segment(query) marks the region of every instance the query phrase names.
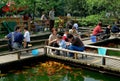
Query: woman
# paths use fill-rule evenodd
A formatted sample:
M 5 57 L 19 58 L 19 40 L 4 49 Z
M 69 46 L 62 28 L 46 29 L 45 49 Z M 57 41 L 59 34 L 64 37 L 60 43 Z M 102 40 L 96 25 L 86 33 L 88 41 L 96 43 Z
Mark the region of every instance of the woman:
M 48 45 L 56 47 L 59 47 L 57 43 L 57 29 L 53 28 L 51 32 L 52 32 L 50 36 L 49 37 L 48 41 Z

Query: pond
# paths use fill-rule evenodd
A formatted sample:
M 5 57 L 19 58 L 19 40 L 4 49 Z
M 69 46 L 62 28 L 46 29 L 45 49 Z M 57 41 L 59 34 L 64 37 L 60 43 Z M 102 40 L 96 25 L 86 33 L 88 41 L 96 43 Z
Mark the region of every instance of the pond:
M 0 81 L 119 81 L 120 78 L 118 77 L 111 76 L 104 74 L 100 73 L 87 70 L 84 70 L 80 68 L 72 67 L 69 66 L 59 62 L 53 61 L 47 61 L 43 63 L 41 62 L 40 61 L 37 65 L 35 64 L 34 64 L 30 66 L 23 66 L 25 67 L 21 70 L 12 70 L 8 72 L 10 73 L 4 74 L 0 74 L 1 78 L 0 76 Z

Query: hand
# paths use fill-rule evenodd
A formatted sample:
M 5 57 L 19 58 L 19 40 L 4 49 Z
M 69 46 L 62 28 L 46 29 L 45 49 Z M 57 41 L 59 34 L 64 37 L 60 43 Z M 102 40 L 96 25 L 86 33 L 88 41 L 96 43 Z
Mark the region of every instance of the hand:
M 57 39 L 52 40 L 55 41 L 57 41 Z
M 70 44 L 70 42 L 66 42 L 66 45 L 69 46 Z
M 7 36 L 4 37 L 7 38 Z

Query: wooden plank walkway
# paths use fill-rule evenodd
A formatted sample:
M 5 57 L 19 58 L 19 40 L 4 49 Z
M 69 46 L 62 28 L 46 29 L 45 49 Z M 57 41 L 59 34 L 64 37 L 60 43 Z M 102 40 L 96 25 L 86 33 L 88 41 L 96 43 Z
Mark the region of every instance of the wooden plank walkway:
M 0 56 L 0 64 L 7 63 L 8 62 L 17 61 L 18 60 L 18 56 L 17 53 L 15 54 L 7 54 L 9 55 Z M 21 53 L 23 54 L 20 55 L 20 59 L 31 58 L 29 57 L 34 57 L 34 54 L 33 56 L 30 50 L 27 54 L 26 51 L 25 51 Z M 40 48 L 42 49 L 38 49 L 39 51 L 39 55 L 43 54 L 44 53 L 44 49 Z
M 0 64 L 3 63 L 14 61 L 18 60 L 17 55 L 18 57 L 17 53 L 15 54 L 7 54 L 9 55 L 0 56 Z M 21 58 L 22 59 L 32 57 L 34 56 L 32 54 L 31 51 L 28 53 L 27 53 L 24 51 L 23 53 L 22 51 Z M 85 44 L 90 44 L 92 42 L 89 40 L 83 41 Z M 44 51 L 43 49 L 39 49 L 41 55 L 42 53 L 43 55 Z M 1 54 L 0 53 L 0 55 L 1 55 Z
M 90 53 L 86 52 L 81 52 L 84 53 L 88 54 L 87 57 L 86 59 L 86 57 L 82 58 L 82 54 L 78 54 L 78 59 L 74 59 L 67 57 L 55 55 L 49 54 L 52 56 L 57 57 L 61 57 L 59 58 L 63 57 L 61 58 L 66 59 L 70 60 L 68 59 L 75 61 L 76 61 L 87 64 L 88 65 L 93 65 L 101 67 L 101 66 L 107 68 L 107 69 L 111 69 L 120 73 L 120 60 L 119 56 L 118 59 L 106 58 L 105 57 L 106 61 L 104 66 L 102 63 L 102 60 L 103 58 L 99 56 L 96 56 L 99 54 L 94 53 L 90 52 L 92 53 L 88 52 Z M 18 60 L 17 55 L 18 54 L 10 54 L 8 55 L 0 56 L 0 64 L 3 64 L 8 62 L 17 61 Z M 21 59 L 30 58 L 30 57 L 34 57 L 31 53 L 31 51 L 28 53 L 27 54 L 25 50 L 23 53 L 22 51 L 21 58 Z M 83 41 L 85 45 L 92 43 L 91 40 L 86 40 L 84 41 Z M 38 50 L 40 51 L 39 55 L 44 54 L 44 50 L 45 49 L 41 48 Z M 89 53 L 93 55 L 91 55 L 89 57 Z

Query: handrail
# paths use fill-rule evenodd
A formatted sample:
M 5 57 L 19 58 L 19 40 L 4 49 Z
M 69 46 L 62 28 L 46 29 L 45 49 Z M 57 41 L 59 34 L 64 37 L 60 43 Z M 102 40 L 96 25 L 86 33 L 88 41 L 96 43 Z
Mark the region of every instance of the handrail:
M 33 34 L 29 37 L 41 36 L 46 35 L 51 33 L 49 32 L 44 32 L 46 33 L 37 34 Z M 0 41 L 7 41 L 9 40 L 5 38 L 1 38 L 3 39 L 0 39 Z
M 11 52 L 9 52 L 9 54 L 13 54 L 17 53 L 18 57 L 18 61 L 20 58 L 21 52 L 35 49 L 44 48 L 44 54 L 48 55 L 49 57 L 50 53 L 49 51 L 47 50 L 52 49 L 63 51 L 66 52 L 70 52 L 74 54 L 74 58 L 75 60 L 78 59 L 77 55 L 79 54 L 83 56 L 84 54 L 86 56 L 99 57 L 101 58 L 102 65 L 106 65 L 106 58 L 114 60 L 116 60 L 120 61 L 120 58 L 112 56 L 106 56 L 108 55 L 104 56 L 98 55 L 97 53 L 95 54 L 90 53 L 86 52 L 72 51 L 74 50 L 63 49 L 54 47 L 42 45 L 43 46 L 38 46 L 25 49 L 22 49 Z M 0 56 L 8 55 L 8 51 L 7 53 L 2 53 Z M 52 53 L 51 55 L 53 56 Z M 61 55 L 60 57 L 62 57 Z M 72 58 L 71 57 L 71 59 L 72 59 Z
M 47 41 L 47 39 L 43 39 L 41 40 L 34 40 L 30 42 L 33 43 L 40 42 L 45 41 L 43 42 Z M 3 44 L 5 45 L 0 45 L 0 48 L 8 46 L 8 44 Z
M 118 60 L 120 60 L 120 58 L 118 58 L 113 56 L 109 56 L 105 55 L 107 56 L 103 56 L 95 54 L 84 52 L 82 52 L 70 50 L 58 48 L 53 47 L 49 46 L 45 46 L 46 48 L 58 50 L 67 52 L 71 52 L 71 53 L 84 55 L 90 56 L 101 57 L 113 59 Z
M 0 56 L 2 56 L 12 54 L 14 54 L 20 52 L 27 51 L 40 48 L 44 48 L 44 46 L 42 44 L 41 46 L 37 46 L 29 48 L 21 49 L 13 51 L 8 53 L 9 52 L 1 53 Z
M 96 46 L 89 45 L 85 45 L 85 47 L 95 48 L 98 49 L 99 48 L 103 46 Z M 108 50 L 119 51 L 120 51 L 120 49 L 116 48 L 112 48 L 106 47 L 105 48 Z M 104 47 L 103 47 L 103 48 L 104 48 Z

